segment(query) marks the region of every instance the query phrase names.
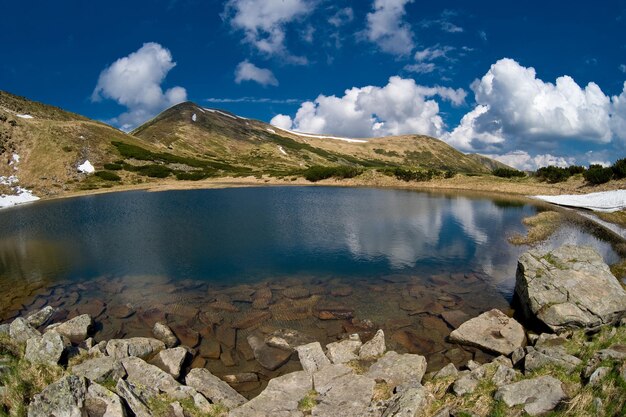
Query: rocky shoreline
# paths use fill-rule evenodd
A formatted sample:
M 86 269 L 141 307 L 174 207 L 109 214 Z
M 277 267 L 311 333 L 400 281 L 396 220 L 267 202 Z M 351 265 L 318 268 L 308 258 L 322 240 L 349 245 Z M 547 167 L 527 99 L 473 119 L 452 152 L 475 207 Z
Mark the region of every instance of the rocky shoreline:
M 534 332 L 524 328 L 521 323 L 495 308 L 473 318 L 463 317 L 449 337 L 450 342 L 475 347 L 498 357 L 484 364 L 470 360 L 459 370 L 452 362 L 435 373 L 427 373 L 427 359 L 420 354 L 387 352 L 384 331 L 379 330 L 368 340 L 362 340 L 358 334 L 347 334 L 325 346 L 294 329 L 281 329 L 263 337 L 251 332 L 246 339 L 252 357 L 269 370 L 297 355 L 302 369 L 273 379 L 259 395 L 249 401 L 232 387 L 258 381 L 257 373 L 244 372 L 218 377 L 201 367 L 188 370 L 195 349 L 184 345 L 166 323 L 157 322 L 152 329 L 153 337 L 137 337 L 96 342 L 90 336 L 96 323 L 87 313 L 59 323 L 51 323 L 56 310 L 49 306 L 0 327 L 0 414 L 38 416 L 289 416 L 362 416 L 375 417 L 406 416 L 493 416 L 541 415 L 552 411 L 556 415 L 622 415 L 626 410 L 626 293 L 598 254 L 591 248 L 566 245 L 547 254 L 529 250 L 519 260 L 515 292 L 525 317 L 523 322 L 546 332 Z

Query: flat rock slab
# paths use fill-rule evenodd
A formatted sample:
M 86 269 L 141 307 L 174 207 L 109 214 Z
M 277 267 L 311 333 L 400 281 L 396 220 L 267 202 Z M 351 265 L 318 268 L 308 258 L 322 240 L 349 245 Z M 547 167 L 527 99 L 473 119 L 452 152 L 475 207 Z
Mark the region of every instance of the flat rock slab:
M 143 359 L 145 359 L 153 356 L 160 351 L 165 349 L 165 344 L 161 341 L 156 339 L 143 337 L 133 337 L 135 338 L 123 339 L 113 339 L 108 341 L 106 347 L 106 354 L 118 359 L 129 357 L 137 357 Z
M 371 402 L 374 388 L 376 382 L 372 378 L 362 375 L 346 374 L 335 379 L 331 387 L 318 399 L 319 403 L 312 409 L 312 416 L 321 417 L 361 417 L 365 414 Z
M 419 384 L 414 384 L 406 387 L 394 395 L 390 400 L 390 404 L 383 413 L 382 417 L 405 417 L 426 415 L 428 405 L 434 400 L 434 396 L 425 388 Z
M 399 354 L 393 351 L 389 351 L 370 367 L 370 368 L 364 375 L 378 381 L 386 381 L 392 388 L 403 384 L 412 383 L 421 383 L 423 377 L 426 370 L 427 365 L 425 357 L 417 354 Z
M 497 309 L 493 309 L 465 322 L 457 329 L 450 334 L 450 340 L 465 345 L 474 346 L 485 350 L 503 355 L 509 355 L 518 348 L 524 346 L 526 340 L 524 328 L 515 320 L 509 317 Z
M 561 381 L 551 376 L 543 376 L 541 377 L 525 380 L 501 387 L 496 393 L 494 399 L 501 400 L 509 407 L 517 405 L 524 404 L 524 409 L 529 415 L 534 416 L 542 414 L 554 409 L 559 403 L 567 397 L 563 389 Z
M 181 385 L 172 376 L 155 366 L 147 363 L 142 359 L 135 357 L 129 357 L 121 360 L 122 365 L 126 371 L 127 375 L 127 381 L 139 385 L 146 386 L 164 393 L 172 391 L 179 387 Z
M 595 328 L 604 324 L 614 324 L 626 315 L 626 293 L 601 256 L 593 248 L 570 245 L 565 245 L 553 251 L 547 253 L 536 250 L 528 251 L 521 256 L 518 263 L 515 292 L 521 303 L 525 314 L 531 318 L 535 317 L 557 332 L 575 328 Z
M 571 372 L 582 362 L 580 359 L 572 355 L 567 354 L 563 349 L 557 348 L 539 347 L 537 348 L 527 348 L 527 353 L 525 357 L 524 366 L 525 372 L 530 372 L 544 367 L 547 365 L 557 366 Z
M 304 371 L 298 371 L 271 380 L 265 390 L 256 397 L 243 405 L 230 411 L 229 417 L 296 417 L 305 415 L 298 408 L 298 404 L 301 399 L 305 397 L 312 388 L 312 378 L 310 374 Z
M 230 409 L 233 409 L 245 403 L 246 399 L 232 388 L 228 384 L 212 374 L 209 370 L 203 368 L 199 369 L 192 369 L 188 374 L 185 379 L 186 384 L 202 394 L 214 404 L 221 404 Z

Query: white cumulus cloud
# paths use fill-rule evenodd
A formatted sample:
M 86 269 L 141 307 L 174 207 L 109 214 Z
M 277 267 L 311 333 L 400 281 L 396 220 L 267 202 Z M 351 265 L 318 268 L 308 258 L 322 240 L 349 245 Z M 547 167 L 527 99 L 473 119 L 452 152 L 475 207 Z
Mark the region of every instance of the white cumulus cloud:
M 517 150 L 498 155 L 496 154 L 486 154 L 486 156 L 490 157 L 510 166 L 520 170 L 533 171 L 539 168 L 551 165 L 553 166 L 566 167 L 576 163 L 576 159 L 573 157 L 568 157 L 556 156 L 549 154 L 539 154 L 532 157 L 527 151 Z
M 514 60 L 505 58 L 497 61 L 481 79 L 474 82 L 472 86 L 475 96 L 477 107 L 465 116 L 458 127 L 444 138 L 449 142 L 464 150 L 507 151 L 527 147 L 557 145 L 559 140 L 574 140 L 599 144 L 609 143 L 613 136 L 609 125 L 611 101 L 601 90 L 598 85 L 592 82 L 582 89 L 570 76 L 559 77 L 554 84 L 537 78 L 534 68 L 523 67 Z
M 92 101 L 98 101 L 103 98 L 115 100 L 129 110 L 112 121 L 122 129 L 128 131 L 144 122 L 166 108 L 187 100 L 187 94 L 185 89 L 177 86 L 163 91 L 161 85 L 169 71 L 176 65 L 169 50 L 156 43 L 145 43 L 141 48 L 125 57 L 119 59 L 101 72 L 97 85 L 92 94 Z
M 382 87 L 374 86 L 356 87 L 346 90 L 342 97 L 320 95 L 315 100 L 302 103 L 294 118 L 283 115 L 276 116 L 271 123 L 279 127 L 303 132 L 327 134 L 349 137 L 374 137 L 407 134 L 421 134 L 439 136 L 444 132 L 444 123 L 440 115 L 438 102 L 432 98 L 436 96 L 457 106 L 465 102 L 466 92 L 462 89 L 455 89 L 444 87 L 427 87 L 416 84 L 414 80 L 395 76 L 390 78 L 388 84 Z
M 247 60 L 238 63 L 235 72 L 235 82 L 239 84 L 244 81 L 253 81 L 264 86 L 278 86 L 279 82 L 275 77 L 271 70 L 258 67 Z
M 413 2 L 415 0 L 375 0 L 373 5 L 374 11 L 367 14 L 367 24 L 366 35 L 369 41 L 377 44 L 382 51 L 392 54 L 402 56 L 410 54 L 414 47 L 413 34 L 410 25 L 403 19 L 406 13 L 405 8 L 406 4 Z
M 222 18 L 229 20 L 232 27 L 243 31 L 245 41 L 262 53 L 269 55 L 277 55 L 287 57 L 292 63 L 301 64 L 307 63 L 305 58 L 291 55 L 285 46 L 286 28 L 288 24 L 309 14 L 314 8 L 315 4 L 314 0 L 227 0 Z

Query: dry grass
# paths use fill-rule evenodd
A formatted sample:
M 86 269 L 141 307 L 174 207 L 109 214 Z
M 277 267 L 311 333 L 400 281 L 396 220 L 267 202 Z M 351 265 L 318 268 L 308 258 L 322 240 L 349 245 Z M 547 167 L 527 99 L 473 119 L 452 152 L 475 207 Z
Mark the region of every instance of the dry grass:
M 526 236 L 516 234 L 508 239 L 510 243 L 517 245 L 532 245 L 538 243 L 547 239 L 559 228 L 563 221 L 563 215 L 557 212 L 551 211 L 545 211 L 530 217 L 527 217 L 522 220 L 523 224 L 529 228 Z
M 601 219 L 620 226 L 626 228 L 626 210 L 619 211 L 610 213 L 604 213 L 600 212 L 594 213 Z
M 390 399 L 393 395 L 393 390 L 391 386 L 387 383 L 383 381 L 384 382 L 379 382 L 375 384 L 372 398 L 372 402 L 377 403 L 375 402 L 384 401 Z

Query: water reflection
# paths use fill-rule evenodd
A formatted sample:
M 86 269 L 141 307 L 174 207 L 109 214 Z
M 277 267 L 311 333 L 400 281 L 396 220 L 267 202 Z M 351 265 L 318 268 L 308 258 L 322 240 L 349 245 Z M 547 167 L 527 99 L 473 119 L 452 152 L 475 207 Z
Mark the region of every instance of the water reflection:
M 279 188 L 216 190 L 153 193 L 135 192 L 95 196 L 37 204 L 0 213 L 0 231 L 4 237 L 0 246 L 0 255 L 3 280 L 20 278 L 25 272 L 47 279 L 85 279 L 98 276 L 162 275 L 177 279 L 189 278 L 218 281 L 252 280 L 265 277 L 298 274 L 357 276 L 378 276 L 393 272 L 479 271 L 503 280 L 510 277 L 522 248 L 511 247 L 506 240 L 512 233 L 524 231 L 520 219 L 536 212 L 534 206 L 501 204 L 491 200 L 441 196 L 397 190 L 318 188 Z M 552 242 L 565 241 L 587 242 L 599 247 L 605 257 L 613 256 L 609 246 L 582 232 L 571 230 Z M 48 255 L 34 256 L 34 242 L 46 242 Z M 25 244 L 32 249 L 24 252 Z

